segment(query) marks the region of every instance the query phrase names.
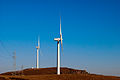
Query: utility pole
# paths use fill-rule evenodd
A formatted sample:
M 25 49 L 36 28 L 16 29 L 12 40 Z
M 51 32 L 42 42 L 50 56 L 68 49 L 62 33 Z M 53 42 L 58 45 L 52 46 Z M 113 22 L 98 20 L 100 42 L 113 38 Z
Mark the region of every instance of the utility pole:
M 23 77 L 23 70 L 24 66 L 22 64 L 21 69 L 21 74 Z
M 14 51 L 13 54 L 13 58 L 14 62 L 13 67 L 14 65 L 15 76 L 16 74 L 16 51 Z

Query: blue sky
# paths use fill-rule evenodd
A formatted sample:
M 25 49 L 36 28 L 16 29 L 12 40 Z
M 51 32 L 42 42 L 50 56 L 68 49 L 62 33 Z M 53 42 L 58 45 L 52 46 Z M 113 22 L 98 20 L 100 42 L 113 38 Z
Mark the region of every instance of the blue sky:
M 42 0 L 44 1 L 38 0 L 0 0 L 0 65 L 0 72 L 4 72 L 13 70 L 13 58 L 12 60 L 13 53 L 16 49 L 17 61 L 17 69 L 21 69 L 22 64 L 24 68 L 28 68 L 35 67 L 36 51 L 37 39 L 38 35 L 40 36 L 41 48 L 40 66 L 43 67 L 55 67 L 56 65 L 56 43 L 53 38 L 59 37 L 59 29 L 60 15 L 61 17 L 63 40 L 64 54 L 61 54 L 61 65 L 67 67 L 75 68 L 80 69 L 87 69 L 88 72 L 100 74 L 111 75 L 115 75 L 120 76 L 120 63 L 119 65 L 120 57 L 120 4 L 119 6 L 120 1 L 118 0 Z

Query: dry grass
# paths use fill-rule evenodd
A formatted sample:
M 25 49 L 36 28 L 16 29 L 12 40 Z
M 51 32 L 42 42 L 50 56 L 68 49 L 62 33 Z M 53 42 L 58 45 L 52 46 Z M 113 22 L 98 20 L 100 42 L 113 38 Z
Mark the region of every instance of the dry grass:
M 77 70 L 68 68 L 61 68 L 61 72 L 62 74 L 58 76 L 57 74 L 56 76 L 56 68 L 42 68 L 38 69 L 26 69 L 22 71 L 24 74 L 25 75 L 21 75 L 19 74 L 19 76 L 17 72 L 16 74 L 18 75 L 14 76 L 10 75 L 14 72 L 3 73 L 5 74 L 0 75 L 0 80 L 120 80 L 120 79 L 119 77 L 111 76 L 105 76 L 101 75 L 89 74 L 85 71 L 81 70 Z M 20 73 L 21 71 L 18 72 Z
M 19 76 L 13 76 L 3 75 L 5 76 L 1 75 L 0 78 L 0 80 L 120 80 L 120 78 L 119 78 L 112 76 L 107 76 L 93 75 L 87 75 L 73 74 L 63 74 L 59 76 L 54 74 L 50 74 L 52 75 L 33 75 Z

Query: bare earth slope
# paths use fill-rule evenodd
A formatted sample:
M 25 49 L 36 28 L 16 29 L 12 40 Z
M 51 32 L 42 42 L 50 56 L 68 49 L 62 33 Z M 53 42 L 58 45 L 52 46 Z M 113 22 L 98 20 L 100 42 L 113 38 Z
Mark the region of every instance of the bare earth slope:
M 0 80 L 120 80 L 120 77 L 109 76 L 105 76 L 101 75 L 90 74 L 84 70 L 79 70 L 68 68 L 64 68 L 66 67 L 62 68 L 61 69 L 61 75 L 57 76 L 59 75 L 56 75 L 56 68 L 48 68 L 32 69 L 26 69 L 22 71 L 10 72 L 4 73 L 0 75 Z
M 52 67 L 54 68 L 43 68 L 35 69 L 37 68 L 31 69 L 27 69 L 19 71 L 14 72 L 10 72 L 2 73 L 2 75 L 15 75 L 13 74 L 20 75 L 45 75 L 52 74 L 56 74 L 57 70 L 56 72 L 56 67 Z M 89 73 L 84 70 L 78 70 L 64 67 L 62 68 L 61 69 L 61 74 L 87 74 Z

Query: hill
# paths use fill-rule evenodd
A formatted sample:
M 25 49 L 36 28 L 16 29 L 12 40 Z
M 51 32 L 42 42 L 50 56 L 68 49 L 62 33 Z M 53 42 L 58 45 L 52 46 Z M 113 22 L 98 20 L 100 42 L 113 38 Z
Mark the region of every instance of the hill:
M 52 67 L 54 68 L 43 68 L 35 69 L 37 68 L 29 69 L 25 69 L 20 71 L 10 72 L 3 73 L 0 75 L 15 75 L 13 74 L 18 75 L 45 75 L 52 74 L 56 74 L 57 70 L 56 67 Z M 87 74 L 89 73 L 84 70 L 78 70 L 64 67 L 62 67 L 61 70 L 61 74 Z
M 68 68 L 64 68 L 66 67 L 61 68 L 61 75 L 57 76 L 59 75 L 56 75 L 56 68 L 54 67 L 52 68 L 44 68 L 34 69 L 36 68 L 32 69 L 27 69 L 19 71 L 13 72 L 8 72 L 0 74 L 0 80 L 120 80 L 120 77 L 110 76 L 97 75 L 93 74 L 89 74 L 87 71 L 83 70 L 79 70 Z

